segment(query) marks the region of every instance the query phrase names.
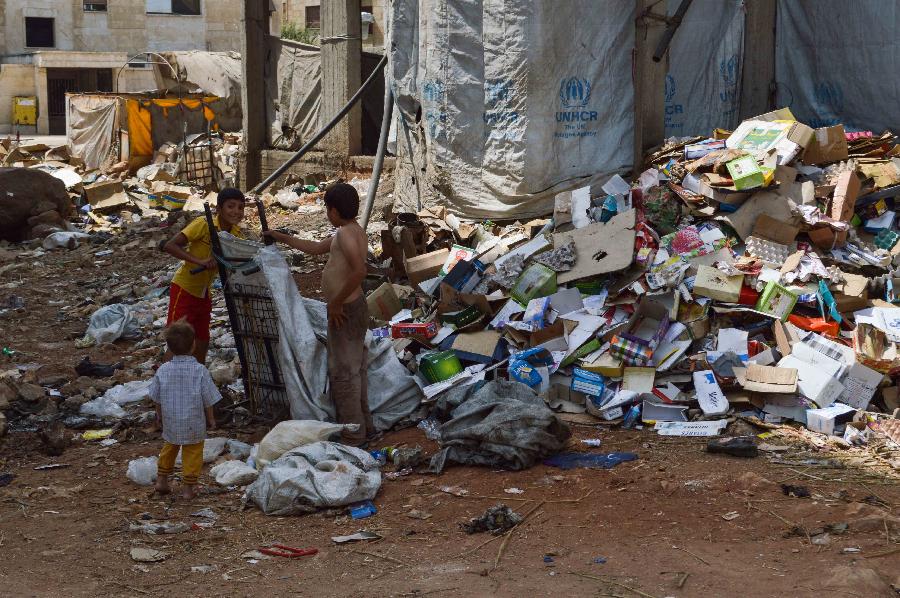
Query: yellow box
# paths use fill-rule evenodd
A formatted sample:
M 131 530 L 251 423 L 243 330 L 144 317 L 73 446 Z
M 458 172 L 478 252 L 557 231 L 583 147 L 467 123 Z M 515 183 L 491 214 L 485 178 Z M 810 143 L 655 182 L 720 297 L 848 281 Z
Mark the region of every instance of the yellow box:
M 37 119 L 37 99 L 33 96 L 17 96 L 13 98 L 13 124 L 18 125 L 23 125 L 32 126 L 36 125 Z

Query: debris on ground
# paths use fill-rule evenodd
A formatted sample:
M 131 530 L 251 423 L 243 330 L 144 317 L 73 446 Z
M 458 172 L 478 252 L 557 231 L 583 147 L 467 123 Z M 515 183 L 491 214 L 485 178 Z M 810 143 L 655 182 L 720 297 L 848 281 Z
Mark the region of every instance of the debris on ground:
M 486 510 L 484 514 L 465 523 L 460 524 L 461 528 L 468 534 L 480 533 L 488 531 L 494 535 L 498 535 L 516 526 L 523 520 L 522 516 L 516 513 L 506 505 L 499 504 Z

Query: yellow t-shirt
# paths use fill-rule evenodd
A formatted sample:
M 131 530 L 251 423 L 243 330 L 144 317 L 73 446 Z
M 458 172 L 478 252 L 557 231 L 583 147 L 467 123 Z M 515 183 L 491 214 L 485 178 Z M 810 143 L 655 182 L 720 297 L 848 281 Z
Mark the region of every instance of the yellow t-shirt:
M 172 282 L 180 287 L 193 296 L 200 298 L 205 297 L 217 275 L 217 270 L 208 270 L 192 275 L 191 270 L 199 267 L 192 263 L 184 262 L 173 277 Z M 211 239 L 208 225 L 205 217 L 201 216 L 195 219 L 180 232 L 189 240 L 185 251 L 200 260 L 208 260 L 212 255 Z M 228 232 L 237 237 L 242 237 L 240 229 L 236 225 Z M 217 215 L 212 219 L 217 229 L 221 231 Z

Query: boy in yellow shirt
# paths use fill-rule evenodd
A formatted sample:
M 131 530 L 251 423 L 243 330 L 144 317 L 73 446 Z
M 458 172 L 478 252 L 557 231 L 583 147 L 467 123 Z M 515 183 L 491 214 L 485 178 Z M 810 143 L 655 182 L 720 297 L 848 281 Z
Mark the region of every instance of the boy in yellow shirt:
M 184 262 L 173 277 L 170 292 L 167 326 L 183 319 L 193 327 L 195 335 L 193 354 L 199 364 L 205 364 L 210 337 L 210 326 L 212 303 L 210 294 L 212 284 L 217 274 L 217 264 L 212 255 L 211 237 L 206 218 L 202 216 L 192 221 L 177 235 L 165 244 L 163 250 Z M 218 193 L 215 217 L 213 221 L 218 231 L 227 231 L 236 236 L 241 236 L 238 225 L 244 218 L 245 198 L 240 189 L 226 188 Z M 195 274 L 191 272 L 198 266 L 205 267 L 203 271 Z M 172 356 L 167 350 L 167 359 Z

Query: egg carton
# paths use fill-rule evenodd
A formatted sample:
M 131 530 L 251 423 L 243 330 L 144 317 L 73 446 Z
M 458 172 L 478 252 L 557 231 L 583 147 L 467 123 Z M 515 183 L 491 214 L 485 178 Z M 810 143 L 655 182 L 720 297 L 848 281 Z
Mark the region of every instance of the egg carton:
M 793 251 L 789 246 L 757 237 L 750 236 L 745 243 L 747 252 L 752 255 L 759 258 L 765 262 L 780 265 L 784 264 Z

